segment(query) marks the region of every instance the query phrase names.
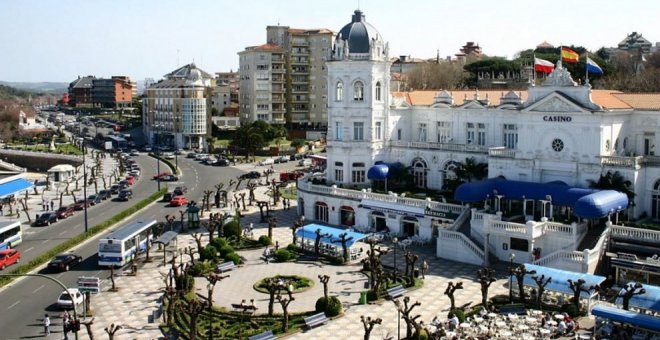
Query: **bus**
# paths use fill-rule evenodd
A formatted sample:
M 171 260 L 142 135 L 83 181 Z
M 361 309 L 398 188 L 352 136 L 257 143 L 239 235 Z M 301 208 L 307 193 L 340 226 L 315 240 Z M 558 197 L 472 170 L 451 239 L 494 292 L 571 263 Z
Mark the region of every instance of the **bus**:
M 107 266 L 122 267 L 132 260 L 136 254 L 144 251 L 153 238 L 153 227 L 157 224 L 157 220 L 137 220 L 123 226 L 107 235 L 99 240 L 99 250 L 98 254 L 99 262 L 99 266 Z
M 4 221 L 0 223 L 0 250 L 8 249 L 9 248 L 13 248 L 22 242 L 22 238 L 21 225 L 20 221 Z

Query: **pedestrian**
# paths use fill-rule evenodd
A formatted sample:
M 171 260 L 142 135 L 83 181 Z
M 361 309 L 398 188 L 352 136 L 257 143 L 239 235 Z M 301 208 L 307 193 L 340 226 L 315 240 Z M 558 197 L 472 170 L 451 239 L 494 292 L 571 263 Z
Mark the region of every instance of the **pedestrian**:
M 63 330 L 63 340 L 68 340 L 68 332 L 70 331 L 71 325 L 69 319 L 68 312 L 67 314 L 66 310 L 63 316 L 63 320 L 62 324 Z
M 42 211 L 45 211 L 46 209 L 46 201 L 44 198 L 42 201 Z
M 428 264 L 426 260 L 423 260 L 422 267 L 422 276 L 423 280 L 425 278 L 425 274 L 426 274 L 429 268 L 428 269 Z
M 275 246 L 275 251 L 276 253 L 279 249 L 279 243 L 280 242 L 276 241 Z
M 43 321 L 44 331 L 45 334 L 48 335 L 50 334 L 50 320 L 48 314 L 45 314 Z
M 52 212 L 54 210 L 54 206 L 55 204 L 53 200 L 50 201 L 50 206 Z

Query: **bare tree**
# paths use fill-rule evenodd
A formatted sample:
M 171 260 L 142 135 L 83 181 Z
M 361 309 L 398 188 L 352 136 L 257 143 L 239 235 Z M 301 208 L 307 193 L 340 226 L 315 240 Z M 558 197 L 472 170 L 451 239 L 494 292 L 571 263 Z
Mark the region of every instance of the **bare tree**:
M 352 235 L 350 238 L 347 233 L 343 233 L 339 235 L 338 234 L 338 239 L 331 242 L 335 243 L 339 243 L 342 245 L 344 262 L 348 262 L 349 260 L 348 246 L 346 245 L 353 239 Z
M 289 297 L 283 297 L 279 289 L 277 295 L 277 300 L 280 304 L 282 308 L 283 312 L 283 319 L 282 332 L 287 332 L 289 325 L 289 315 L 288 308 L 291 302 L 293 302 L 295 299 L 292 294 L 292 291 L 288 287 L 284 287 L 285 290 Z
M 403 305 L 399 299 L 392 300 L 394 303 L 397 309 L 401 314 L 401 318 L 403 318 L 406 323 L 406 339 L 413 339 L 413 330 L 414 328 L 416 336 L 414 338 L 418 339 L 421 333 L 422 325 L 416 320 L 422 316 L 420 315 L 411 315 L 414 308 L 422 304 L 418 301 L 417 301 L 410 305 L 410 297 L 407 296 L 403 298 Z
M 532 271 L 527 270 L 524 264 L 517 267 L 510 270 L 510 273 L 516 277 L 518 288 L 519 294 L 519 298 L 521 303 L 525 303 L 524 281 L 524 277 L 529 274 L 533 275 L 537 274 L 535 270 L 530 270 Z
M 94 335 L 92 327 L 95 319 L 93 316 L 90 320 L 80 322 L 81 325 L 85 326 L 85 328 L 89 337 L 89 340 L 94 340 Z
M 188 339 L 192 340 L 196 340 L 198 331 L 197 323 L 199 318 L 203 311 L 207 308 L 206 303 L 195 299 L 196 300 L 191 300 L 186 303 L 178 304 L 178 310 L 187 315 L 189 319 L 189 330 Z
M 551 277 L 545 278 L 545 274 L 540 276 L 532 276 L 532 278 L 536 283 L 538 288 L 537 299 L 537 304 L 539 309 L 542 309 L 542 299 L 545 288 L 552 280 L 552 278 Z
M 277 224 L 277 219 L 274 217 L 273 217 L 268 220 L 268 236 L 272 241 L 273 235 L 273 229 L 275 229 L 277 227 L 276 222 Z
M 321 229 L 317 229 L 315 233 L 316 234 L 314 246 L 315 255 L 318 256 L 320 256 L 320 243 L 322 238 L 325 237 L 329 237 L 332 235 L 328 233 L 325 234 L 321 233 Z
M 641 283 L 630 283 L 624 286 L 622 290 L 619 294 L 623 301 L 623 310 L 629 310 L 629 303 L 632 298 L 637 295 L 642 295 L 646 293 L 646 291 Z
M 110 275 L 109 279 L 111 280 L 111 284 L 112 284 L 110 291 L 112 292 L 116 292 L 118 291 L 118 287 L 116 286 L 115 277 L 115 265 L 110 265 Z
M 246 187 L 248 189 L 249 193 L 248 197 L 249 203 L 248 205 L 251 206 L 254 204 L 252 203 L 256 201 L 255 193 L 254 192 L 257 187 L 257 183 L 251 180 L 248 180 Z
M 444 294 L 448 296 L 450 300 L 450 311 L 455 309 L 455 291 L 459 289 L 463 289 L 463 283 L 459 282 L 455 284 L 454 283 L 450 281 L 444 293 Z
M 331 276 L 325 275 L 318 275 L 319 280 L 323 285 L 324 298 L 325 298 L 327 302 L 328 299 L 328 284 L 330 277 Z
M 406 264 L 406 274 L 411 282 L 414 282 L 414 270 L 416 261 L 419 259 L 419 256 L 407 250 L 404 256 Z
M 589 292 L 596 288 L 593 286 L 589 287 L 585 287 L 586 283 L 585 279 L 580 279 L 573 281 L 572 279 L 568 279 L 569 287 L 573 293 L 573 302 L 579 312 L 581 306 L 580 301 L 580 296 L 582 292 Z
M 192 235 L 196 243 L 198 249 L 198 253 L 201 254 L 203 253 L 203 248 L 202 241 L 203 235 L 200 233 L 193 233 Z
M 477 278 L 479 283 L 481 287 L 482 301 L 482 305 L 484 308 L 488 308 L 488 291 L 491 284 L 496 281 L 494 269 L 488 268 L 482 268 L 477 271 Z
M 116 332 L 124 328 L 120 325 L 116 325 L 113 323 L 108 327 L 104 328 L 105 332 L 108 334 L 109 340 L 113 340 Z
M 211 190 L 205 190 L 203 193 L 204 195 L 206 211 L 210 211 L 211 210 L 210 205 L 210 197 L 213 193 L 213 191 Z
M 365 333 L 364 336 L 364 340 L 368 340 L 370 339 L 370 335 L 375 325 L 379 325 L 383 323 L 381 318 L 372 319 L 371 317 L 366 317 L 363 315 L 361 315 L 360 318 L 364 328 Z
M 32 222 L 30 214 L 28 212 L 27 198 L 22 198 L 18 200 L 22 207 L 24 212 L 26 215 L 29 223 L 31 224 Z

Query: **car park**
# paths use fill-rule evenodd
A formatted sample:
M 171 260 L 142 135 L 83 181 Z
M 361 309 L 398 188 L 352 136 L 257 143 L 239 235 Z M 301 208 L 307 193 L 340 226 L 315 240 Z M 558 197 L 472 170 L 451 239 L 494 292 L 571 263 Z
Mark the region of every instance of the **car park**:
M 121 190 L 118 195 L 117 200 L 122 201 L 127 201 L 133 197 L 133 194 L 131 189 L 123 189 L 125 190 Z
M 35 221 L 35 225 L 38 226 L 47 226 L 58 221 L 57 213 L 53 212 L 46 212 L 38 215 Z
M 172 207 L 178 206 L 182 206 L 188 204 L 188 200 L 183 196 L 174 196 L 170 201 L 170 206 L 174 206 Z
M 60 254 L 55 256 L 48 264 L 48 268 L 53 271 L 69 271 L 70 268 L 76 266 L 82 262 L 82 257 L 78 255 L 71 253 L 66 253 L 64 254 Z
M 240 175 L 240 178 L 243 179 L 256 179 L 260 177 L 262 177 L 261 176 L 260 172 L 256 171 L 250 171 L 250 172 Z
M 19 251 L 15 249 L 6 249 L 1 251 L 0 252 L 0 270 L 4 270 L 6 267 L 14 264 L 20 262 L 20 259 L 21 255 Z
M 68 291 L 63 291 L 58 298 L 56 302 L 57 307 L 64 309 L 69 309 L 82 304 L 85 300 L 85 296 L 76 288 L 70 288 L 66 290 Z
M 59 208 L 56 212 L 58 219 L 64 219 L 73 215 L 75 211 L 73 205 L 68 205 L 70 206 L 64 206 Z

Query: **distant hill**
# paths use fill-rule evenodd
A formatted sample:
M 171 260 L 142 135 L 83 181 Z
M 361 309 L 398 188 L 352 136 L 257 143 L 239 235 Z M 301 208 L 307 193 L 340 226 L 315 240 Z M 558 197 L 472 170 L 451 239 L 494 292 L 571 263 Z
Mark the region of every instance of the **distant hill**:
M 17 97 L 22 98 L 27 98 L 31 95 L 35 95 L 33 94 L 35 93 L 27 91 L 4 85 L 0 85 L 0 98 L 10 99 L 13 98 Z
M 69 83 L 57 82 L 10 82 L 0 81 L 0 85 L 4 85 L 9 86 L 14 88 L 31 92 L 36 93 L 40 93 L 61 94 L 67 92 L 68 87 Z

